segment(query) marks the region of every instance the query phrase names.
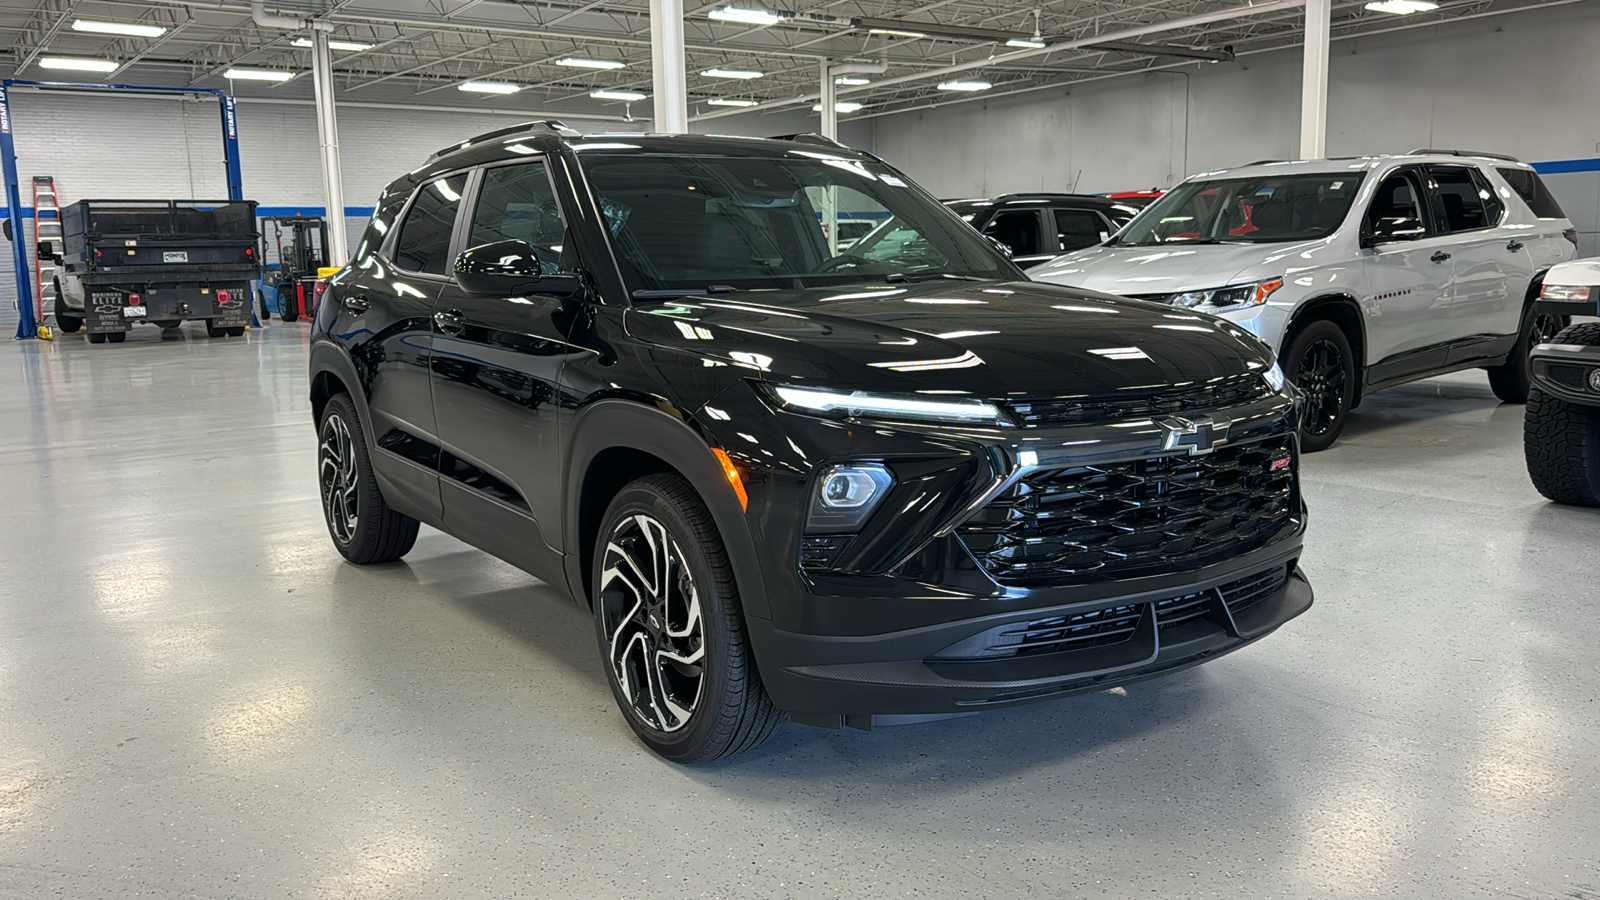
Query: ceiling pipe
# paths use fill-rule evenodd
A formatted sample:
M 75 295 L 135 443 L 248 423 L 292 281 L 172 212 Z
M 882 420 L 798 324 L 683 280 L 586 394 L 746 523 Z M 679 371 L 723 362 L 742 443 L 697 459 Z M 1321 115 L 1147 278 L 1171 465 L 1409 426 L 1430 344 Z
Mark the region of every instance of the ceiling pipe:
M 255 24 L 265 29 L 288 30 L 297 30 L 309 27 L 309 20 L 280 15 L 267 12 L 262 2 L 250 2 L 251 17 Z
M 888 62 L 881 59 L 875 62 L 849 62 L 831 65 L 830 69 L 833 76 L 839 76 L 853 74 L 885 74 L 888 70 Z

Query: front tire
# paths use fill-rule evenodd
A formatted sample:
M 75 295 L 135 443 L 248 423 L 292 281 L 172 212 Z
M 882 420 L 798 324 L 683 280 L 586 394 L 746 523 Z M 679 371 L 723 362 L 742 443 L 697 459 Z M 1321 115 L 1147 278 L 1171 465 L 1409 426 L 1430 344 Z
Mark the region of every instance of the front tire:
M 1530 401 L 1531 371 L 1528 356 L 1533 347 L 1548 342 L 1567 325 L 1568 317 L 1536 312 L 1531 305 L 1524 313 L 1518 338 L 1504 363 L 1487 369 L 1490 385 L 1497 398 L 1506 403 L 1524 403 Z
M 768 740 L 785 721 L 785 714 L 773 706 L 762 685 L 748 641 L 737 589 L 726 552 L 709 511 L 691 486 L 676 474 L 655 474 L 633 482 L 620 490 L 605 514 L 595 549 L 592 588 L 596 633 L 611 690 L 630 727 L 643 743 L 663 758 L 685 764 L 705 762 L 747 751 Z
M 390 508 L 382 496 L 372 470 L 364 432 L 353 401 L 347 393 L 341 393 L 329 400 L 319 422 L 318 480 L 325 521 L 336 548 L 350 562 L 363 565 L 393 561 L 410 552 L 418 536 L 419 522 Z
M 1600 506 L 1600 408 L 1569 403 L 1533 387 L 1529 393 L 1524 418 L 1524 438 L 1525 460 L 1531 481 L 1540 494 L 1557 503 L 1584 506 Z M 1587 323 L 1566 328 L 1556 335 L 1553 342 L 1600 347 L 1600 324 Z
M 1303 452 L 1317 452 L 1328 448 L 1337 440 L 1345 424 L 1354 399 L 1357 371 L 1356 361 L 1344 331 L 1330 320 L 1314 320 L 1297 331 L 1287 344 L 1282 360 L 1283 372 L 1305 393 L 1305 403 L 1301 412 L 1300 445 Z

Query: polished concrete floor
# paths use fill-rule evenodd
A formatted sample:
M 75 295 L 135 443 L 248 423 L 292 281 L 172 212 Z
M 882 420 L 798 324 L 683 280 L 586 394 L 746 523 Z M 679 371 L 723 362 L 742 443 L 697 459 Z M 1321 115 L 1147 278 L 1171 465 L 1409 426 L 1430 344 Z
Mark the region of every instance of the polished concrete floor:
M 1206 667 L 1120 690 L 946 723 L 837 734 L 790 725 L 760 751 L 707 768 L 678 768 L 650 757 L 629 737 L 602 679 L 585 615 L 532 578 L 429 530 L 404 563 L 368 570 L 341 563 L 319 520 L 304 370 L 306 327 L 276 324 L 236 340 L 160 340 L 146 327 L 122 346 L 88 346 L 80 336 L 0 348 L 0 897 L 832 898 L 837 897 L 1595 898 L 1600 895 L 1600 512 L 1549 506 L 1530 489 L 1521 464 L 1520 407 L 1498 406 L 1477 372 L 1419 384 L 1371 398 L 1336 449 L 1309 459 L 1304 476 L 1314 518 L 1305 561 L 1319 595 L 1316 607 L 1264 642 Z

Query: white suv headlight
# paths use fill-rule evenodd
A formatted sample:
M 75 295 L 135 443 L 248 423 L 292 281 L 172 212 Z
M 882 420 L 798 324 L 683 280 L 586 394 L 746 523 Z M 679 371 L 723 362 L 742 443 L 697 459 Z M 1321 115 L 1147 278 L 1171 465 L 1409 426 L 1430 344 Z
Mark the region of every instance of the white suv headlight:
M 1264 379 L 1274 392 L 1282 392 L 1284 388 L 1286 380 L 1285 375 L 1279 363 L 1275 361 L 1271 368 L 1262 374 Z
M 1217 288 L 1183 292 L 1173 295 L 1169 301 L 1172 306 L 1197 309 L 1210 313 L 1216 313 L 1243 309 L 1263 304 L 1272 293 L 1282 287 L 1284 279 L 1276 278 L 1261 282 Z

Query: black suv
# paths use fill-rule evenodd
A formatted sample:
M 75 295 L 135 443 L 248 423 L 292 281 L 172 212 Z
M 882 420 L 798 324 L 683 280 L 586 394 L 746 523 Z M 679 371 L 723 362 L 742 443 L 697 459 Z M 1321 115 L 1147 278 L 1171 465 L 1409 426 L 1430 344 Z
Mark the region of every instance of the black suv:
M 1140 211 L 1140 207 L 1115 199 L 1094 195 L 1042 193 L 1012 193 L 989 199 L 948 200 L 944 202 L 977 230 L 1010 248 L 1015 262 L 1024 268 L 1046 262 L 1058 256 L 1100 244 L 1122 228 Z
M 1267 634 L 1312 603 L 1299 563 L 1305 515 L 1297 485 L 1296 403 L 1265 345 L 1225 320 L 1026 280 L 1017 267 L 946 208 L 877 158 L 810 135 L 778 140 L 627 134 L 582 136 L 555 123 L 532 123 L 451 146 L 386 189 L 349 267 L 332 279 L 317 311 L 309 365 L 324 509 L 335 545 L 353 563 L 378 563 L 405 555 L 424 521 L 566 590 L 592 612 L 609 682 L 630 726 L 652 750 L 674 761 L 703 761 L 757 746 L 788 717 L 809 725 L 864 728 L 1037 701 L 1107 687 L 1208 660 Z M 843 216 L 881 221 L 870 249 L 829 247 Z

